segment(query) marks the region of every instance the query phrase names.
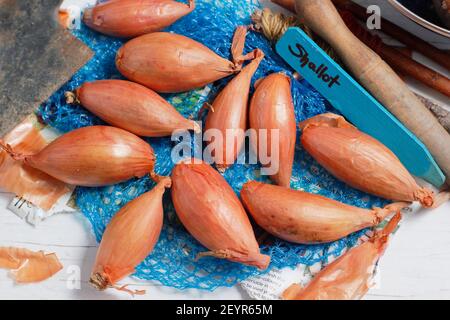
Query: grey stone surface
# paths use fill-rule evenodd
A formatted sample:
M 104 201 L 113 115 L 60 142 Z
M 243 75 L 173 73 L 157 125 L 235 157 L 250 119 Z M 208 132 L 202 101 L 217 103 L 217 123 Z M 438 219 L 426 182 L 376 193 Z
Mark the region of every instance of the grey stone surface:
M 92 52 L 87 46 L 61 27 L 57 21 L 57 9 L 61 0 L 0 0 L 0 138 L 20 121 L 34 110 L 55 91 L 70 79 L 72 75 L 92 57 Z

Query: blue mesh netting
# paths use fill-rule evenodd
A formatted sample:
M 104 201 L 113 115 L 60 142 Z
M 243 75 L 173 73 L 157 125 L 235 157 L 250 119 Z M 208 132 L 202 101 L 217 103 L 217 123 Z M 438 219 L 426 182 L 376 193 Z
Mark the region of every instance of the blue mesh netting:
M 259 272 L 255 268 L 213 258 L 205 258 L 195 262 L 196 254 L 206 250 L 198 242 L 189 235 L 178 221 L 170 200 L 170 195 L 166 194 L 164 202 L 165 210 L 165 223 L 160 239 L 153 253 L 136 269 L 135 277 L 148 280 L 156 280 L 165 285 L 181 289 L 196 288 L 211 290 L 221 286 L 231 286 Z M 40 107 L 39 114 L 45 122 L 63 132 L 86 126 L 104 123 L 80 106 L 66 105 L 64 97 L 64 91 L 75 89 L 84 82 L 100 79 L 121 78 L 115 67 L 114 58 L 117 50 L 123 41 L 103 36 L 82 26 L 80 30 L 74 31 L 75 35 L 89 45 L 95 52 L 95 57 L 45 103 Z M 195 11 L 169 28 L 169 30 L 185 35 L 203 43 L 223 57 L 229 57 L 232 35 L 236 26 L 250 23 L 250 15 L 260 5 L 254 1 L 230 0 L 197 0 L 197 7 Z M 101 188 L 76 188 L 77 205 L 92 224 L 96 238 L 99 242 L 105 227 L 113 215 L 126 203 L 152 188 L 154 184 L 148 177 L 144 177 L 113 186 Z M 346 203 L 362 207 L 383 206 L 385 202 L 350 188 L 332 177 L 311 158 L 298 143 L 292 181 L 292 188 L 323 195 Z M 270 268 L 293 267 L 299 264 L 311 265 L 318 262 L 326 261 L 330 255 L 338 255 L 346 248 L 354 245 L 363 232 L 359 232 L 339 241 L 324 245 L 297 245 L 274 239 L 271 243 L 262 246 L 262 251 L 272 257 Z M 327 111 L 336 111 L 305 81 L 292 81 L 292 89 L 296 111 L 296 119 L 300 121 Z M 165 96 L 184 116 L 195 118 L 205 99 L 211 100 L 214 95 L 229 79 L 224 79 L 212 87 L 212 93 L 208 95 L 209 90 L 200 90 L 189 93 Z M 268 42 L 259 34 L 249 32 L 246 48 L 246 52 L 258 47 L 264 51 L 266 56 L 255 76 L 254 80 L 276 71 L 283 71 L 290 74 L 291 70 L 274 52 Z M 234 165 L 223 175 L 237 193 L 247 180 L 269 181 L 259 175 L 259 167 L 255 165 Z M 159 174 L 169 175 L 173 167 L 170 155 L 174 143 L 170 138 L 146 139 L 153 147 L 157 155 L 156 169 Z

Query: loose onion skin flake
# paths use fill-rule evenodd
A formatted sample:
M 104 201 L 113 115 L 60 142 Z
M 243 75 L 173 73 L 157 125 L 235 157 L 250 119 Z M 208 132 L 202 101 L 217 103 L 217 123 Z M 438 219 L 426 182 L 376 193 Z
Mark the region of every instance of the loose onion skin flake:
M 188 5 L 174 0 L 142 0 L 138 1 L 134 0 L 112 0 L 96 5 L 95 7 L 86 9 L 83 16 L 83 22 L 91 28 L 101 33 L 111 36 L 123 38 L 130 38 L 153 32 L 162 30 L 193 11 L 195 7 L 194 0 L 190 0 Z
M 401 214 L 397 213 L 391 220 L 383 230 L 375 232 L 375 235 L 368 241 L 352 249 L 326 267 L 314 277 L 310 284 L 304 288 L 297 284 L 292 285 L 283 293 L 282 298 L 286 300 L 357 300 L 363 298 L 370 288 L 376 265 L 387 247 L 390 234 L 395 230 L 401 218 Z
M 153 137 L 160 137 L 169 136 L 176 130 L 193 130 L 199 133 L 200 127 L 196 122 L 185 118 L 171 105 L 154 91 L 143 86 L 129 81 L 119 80 L 102 80 L 84 84 L 73 92 L 66 92 L 67 103 L 74 103 L 79 102 L 87 109 L 98 116 L 106 122 L 117 127 L 121 128 L 140 136 Z
M 303 131 L 301 142 L 306 151 L 328 171 L 338 179 L 359 190 L 390 200 L 411 202 L 418 201 L 425 207 L 436 206 L 433 192 L 425 188 L 421 188 L 393 152 L 377 140 L 360 131 L 347 122 L 340 116 L 330 113 L 317 116 L 300 123 L 300 127 Z
M 0 247 L 0 268 L 8 269 L 12 270 L 11 273 L 17 283 L 34 283 L 43 281 L 51 277 L 62 269 L 63 267 L 54 253 L 46 254 L 42 251 L 36 252 L 21 248 L 5 247 Z
M 233 58 L 233 62 L 221 57 L 202 44 L 187 37 L 172 33 L 160 32 L 144 35 L 129 41 L 119 49 L 116 59 L 116 65 L 121 74 L 131 81 L 139 83 L 157 92 L 170 93 L 184 92 L 199 88 L 240 71 L 243 63 L 248 57 L 242 55 L 247 31 L 247 27 L 238 27 L 235 34 L 231 50 Z
M 408 203 L 395 203 L 382 208 L 377 208 L 369 210 L 348 205 L 339 202 L 322 196 L 294 190 L 283 187 L 252 181 L 245 184 L 241 191 L 241 199 L 246 209 L 252 216 L 258 225 L 273 235 L 284 240 L 301 244 L 310 244 L 327 243 L 341 239 L 357 231 L 376 226 L 391 214 L 408 206 Z
M 205 136 L 211 128 L 217 130 L 223 138 L 223 143 L 216 148 L 212 154 L 213 159 L 218 169 L 223 170 L 234 164 L 240 152 L 245 141 L 245 131 L 247 127 L 247 119 L 249 95 L 251 80 L 259 65 L 264 57 L 264 53 L 258 49 L 252 53 L 254 60 L 247 65 L 220 93 L 216 98 L 206 119 L 205 128 Z M 228 137 L 228 133 L 233 134 Z
M 210 166 L 199 160 L 190 159 L 176 165 L 172 174 L 173 185 L 172 190 L 172 198 L 177 215 L 190 234 L 206 247 L 213 251 L 200 254 L 199 257 L 212 256 L 257 267 L 261 269 L 266 269 L 270 262 L 270 257 L 261 254 L 249 219 L 243 207 L 235 193 L 222 176 Z
M 290 187 L 290 182 L 294 160 L 296 137 L 296 125 L 294 108 L 291 91 L 290 79 L 287 75 L 280 73 L 276 73 L 268 76 L 257 83 L 256 90 L 251 100 L 249 116 L 250 120 L 250 128 L 257 130 L 258 134 L 258 146 L 253 146 L 254 150 L 259 150 L 260 145 L 267 146 L 267 158 L 273 159 L 271 137 L 271 130 L 279 130 L 279 143 L 277 143 L 279 153 L 276 159 L 279 159 L 278 164 L 278 173 L 271 177 L 276 184 L 286 187 Z M 267 130 L 267 134 L 261 138 L 259 133 L 261 129 Z
M 116 283 L 125 277 L 135 272 L 135 268 L 151 253 L 159 238 L 163 224 L 163 207 L 162 200 L 166 188 L 170 188 L 171 184 L 170 178 L 165 177 L 160 179 L 156 187 L 125 205 L 113 218 L 108 225 L 103 236 L 97 255 L 90 280 L 91 284 L 99 290 L 104 290 L 111 287 L 133 293 L 143 293 L 141 292 L 132 292 L 122 287 L 117 287 Z
M 114 184 L 128 180 L 134 177 L 140 178 L 149 173 L 153 176 L 155 160 L 155 155 L 150 145 L 135 135 L 119 128 L 104 126 L 93 126 L 75 130 L 60 137 L 48 145 L 39 152 L 33 155 L 24 155 L 16 153 L 7 145 L 0 141 L 0 146 L 5 150 L 15 159 L 29 166 L 42 171 L 55 178 L 68 184 L 90 187 L 105 186 Z

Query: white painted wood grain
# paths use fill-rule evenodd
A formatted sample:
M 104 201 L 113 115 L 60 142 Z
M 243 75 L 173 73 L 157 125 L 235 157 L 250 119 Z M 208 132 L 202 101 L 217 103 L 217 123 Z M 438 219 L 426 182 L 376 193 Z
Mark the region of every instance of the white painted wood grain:
M 91 288 L 87 283 L 96 252 L 97 245 L 86 220 L 79 214 L 68 214 L 51 217 L 36 228 L 27 224 L 5 208 L 13 196 L 0 191 L 0 246 L 15 246 L 24 247 L 34 250 L 45 250 L 49 252 L 56 252 L 64 266 L 63 270 L 54 277 L 42 283 L 30 285 L 15 285 L 4 270 L 0 270 L 0 299 L 132 299 L 128 294 L 112 291 L 98 292 Z M 450 299 L 450 202 L 438 209 L 434 210 L 422 210 L 406 215 L 402 226 L 393 239 L 380 265 L 380 286 L 371 290 L 366 299 Z M 195 290 L 181 291 L 165 287 L 155 283 L 145 282 L 126 279 L 123 283 L 131 283 L 137 288 L 147 290 L 147 295 L 135 297 L 135 299 L 239 299 L 246 298 L 245 293 L 239 288 L 219 289 L 212 293 Z M 358 1 L 363 4 L 380 4 L 383 16 L 393 20 L 411 31 L 441 47 L 450 49 L 450 44 L 447 40 L 411 23 L 408 19 L 393 11 L 385 0 Z M 70 270 L 74 266 L 80 268 L 82 278 L 77 282 L 81 289 L 69 289 L 68 285 L 72 284 Z M 427 89 L 426 94 L 447 103 L 448 100 Z M 424 90 L 419 86 L 419 90 Z

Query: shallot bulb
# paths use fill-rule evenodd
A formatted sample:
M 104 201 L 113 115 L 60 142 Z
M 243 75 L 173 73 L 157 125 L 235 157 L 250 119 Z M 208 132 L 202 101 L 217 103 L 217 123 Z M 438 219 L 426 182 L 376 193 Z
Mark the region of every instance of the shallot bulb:
M 257 83 L 256 90 L 251 100 L 249 116 L 250 118 L 250 128 L 254 129 L 258 132 L 257 146 L 252 146 L 258 151 L 262 145 L 267 146 L 267 155 L 268 159 L 278 159 L 278 173 L 272 176 L 272 180 L 278 185 L 286 187 L 290 187 L 295 150 L 296 138 L 296 125 L 294 107 L 291 92 L 290 79 L 287 75 L 280 73 L 276 73 L 268 76 Z M 279 134 L 279 141 L 275 142 L 278 149 L 278 155 L 274 156 L 275 150 L 272 151 L 271 130 L 278 130 Z M 267 133 L 260 137 L 262 129 L 267 130 Z
M 44 172 L 53 177 L 68 184 L 91 187 L 111 185 L 128 180 L 134 177 L 140 178 L 149 173 L 153 175 L 155 160 L 155 155 L 151 146 L 143 140 L 133 134 L 121 129 L 107 126 L 93 126 L 75 130 L 56 139 L 36 154 L 28 155 L 19 154 L 13 151 L 10 146 L 0 141 L 0 147 L 7 151 L 14 159 L 21 161 L 27 165 Z
M 110 1 L 99 4 L 92 8 L 84 10 L 83 21 L 86 25 L 95 30 L 106 35 L 124 38 L 130 38 L 153 32 L 162 30 L 193 11 L 195 7 L 194 0 L 189 0 L 189 5 L 173 0 L 139 0 L 141 1 L 130 0 Z
M 240 152 L 245 141 L 245 131 L 247 127 L 247 119 L 249 95 L 251 80 L 259 65 L 264 58 L 264 54 L 261 50 L 257 49 L 253 52 L 254 59 L 222 90 L 213 103 L 206 119 L 205 128 L 205 134 L 211 133 L 213 128 L 219 133 L 222 138 L 222 143 L 215 143 L 215 137 L 211 137 L 211 141 L 215 146 L 212 151 L 213 160 L 216 164 L 218 169 L 223 170 L 234 164 Z
M 172 33 L 161 32 L 144 35 L 129 41 L 117 52 L 116 65 L 121 74 L 130 80 L 141 84 L 158 92 L 173 93 L 188 91 L 199 88 L 240 71 L 244 60 L 249 59 L 242 55 L 247 29 L 246 27 L 238 27 L 234 36 L 232 48 L 233 62 L 221 57 L 202 44 L 184 36 Z
M 210 166 L 199 160 L 190 159 L 176 165 L 172 174 L 173 185 L 172 190 L 172 200 L 178 216 L 185 227 L 199 242 L 212 251 L 200 254 L 199 257 L 206 256 L 212 256 L 257 267 L 261 269 L 266 269 L 270 262 L 270 257 L 260 253 L 258 244 L 248 217 L 241 203 L 233 190 L 222 176 Z
M 125 277 L 135 272 L 135 268 L 151 253 L 159 238 L 163 224 L 163 207 L 162 200 L 166 188 L 170 188 L 171 184 L 170 178 L 164 176 L 153 189 L 125 205 L 113 218 L 107 226 L 102 238 L 90 280 L 90 283 L 99 290 L 104 290 L 111 287 L 121 290 L 125 287 L 116 287 L 116 283 Z
M 373 195 L 396 201 L 405 201 L 409 202 L 418 201 L 425 207 L 432 207 L 434 203 L 434 193 L 426 188 L 421 188 L 393 152 L 377 140 L 360 131 L 347 122 L 343 117 L 329 113 L 311 118 L 301 123 L 300 126 L 303 130 L 301 141 L 303 146 L 308 153 L 335 177 L 353 187 Z
M 284 240 L 301 244 L 309 244 L 326 243 L 338 240 L 350 234 L 363 229 L 376 226 L 392 213 L 408 206 L 408 203 L 397 203 L 391 204 L 382 209 L 378 208 L 371 210 L 350 206 L 322 196 L 294 190 L 283 187 L 252 181 L 245 184 L 241 191 L 241 199 L 246 209 L 252 216 L 258 225 L 273 235 Z
M 85 83 L 73 93 L 69 92 L 66 93 L 68 103 L 78 102 L 90 111 L 98 116 L 106 122 L 117 127 L 121 128 L 140 136 L 155 137 L 169 136 L 176 130 L 194 130 L 200 133 L 200 127 L 195 121 L 186 119 L 171 105 L 164 99 L 152 90 L 138 84 L 129 81 L 119 80 L 101 80 L 90 83 Z
M 352 249 L 326 267 L 314 277 L 310 284 L 304 288 L 297 284 L 293 284 L 283 293 L 282 298 L 286 300 L 358 300 L 364 297 L 371 286 L 375 269 L 378 262 L 387 247 L 390 234 L 395 230 L 401 218 L 401 214 L 397 213 L 391 220 L 383 230 L 375 232 L 374 236 L 368 241 Z
M 0 268 L 9 269 L 14 278 L 17 283 L 32 283 L 44 281 L 59 272 L 63 267 L 54 253 L 46 254 L 42 251 L 36 252 L 21 248 L 5 247 L 0 247 Z

